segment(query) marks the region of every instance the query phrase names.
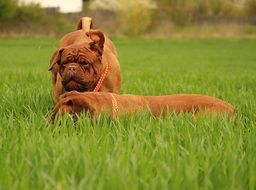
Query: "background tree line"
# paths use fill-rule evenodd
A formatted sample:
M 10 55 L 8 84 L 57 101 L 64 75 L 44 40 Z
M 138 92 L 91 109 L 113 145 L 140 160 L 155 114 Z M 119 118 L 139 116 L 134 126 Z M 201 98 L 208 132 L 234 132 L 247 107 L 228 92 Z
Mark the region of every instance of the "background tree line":
M 95 17 L 99 26 L 105 28 L 104 23 L 116 34 L 135 35 L 143 34 L 154 30 L 158 23 L 161 23 L 162 25 L 169 24 L 176 28 L 203 24 L 230 23 L 243 24 L 254 26 L 256 23 L 256 0 L 160 0 L 156 1 L 152 0 L 132 0 L 128 1 L 122 0 L 93 0 L 84 2 L 84 9 L 82 13 L 76 14 L 61 14 L 47 10 L 43 10 L 37 5 L 18 6 L 17 0 L 0 0 L 0 33 L 12 31 L 13 32 L 28 32 L 43 33 L 47 34 L 52 33 L 53 35 L 65 32 L 72 28 L 78 17 L 83 16 L 90 16 Z

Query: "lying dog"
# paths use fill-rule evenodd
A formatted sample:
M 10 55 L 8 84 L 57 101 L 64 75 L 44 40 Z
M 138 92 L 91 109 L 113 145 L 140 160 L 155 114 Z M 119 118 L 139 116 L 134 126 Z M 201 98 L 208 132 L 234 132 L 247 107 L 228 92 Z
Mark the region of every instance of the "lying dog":
M 55 104 L 59 100 L 59 96 L 66 92 L 72 91 L 73 90 L 81 92 L 90 91 L 104 91 L 116 93 L 120 93 L 121 79 L 121 75 L 119 62 L 118 62 L 116 49 L 113 43 L 99 30 L 95 30 L 91 29 L 92 25 L 91 21 L 85 20 L 83 23 L 81 18 L 78 23 L 78 26 L 76 31 L 66 34 L 60 41 L 59 48 L 53 54 L 50 63 L 50 67 L 49 69 L 52 73 L 54 97 Z
M 192 94 L 182 94 L 162 96 L 149 96 L 127 95 L 120 95 L 111 93 L 103 92 L 86 92 L 82 93 L 76 92 L 70 92 L 63 95 L 60 101 L 53 110 L 52 115 L 52 119 L 53 121 L 58 113 L 62 114 L 69 113 L 75 116 L 83 112 L 87 112 L 91 117 L 96 118 L 101 114 L 101 112 L 105 111 L 107 116 L 113 118 L 137 112 L 149 110 L 154 116 L 159 116 L 166 115 L 172 113 L 191 113 L 195 115 L 199 114 L 209 114 L 217 115 L 225 113 L 229 115 L 233 115 L 235 111 L 234 107 L 228 103 L 222 100 L 212 97 L 204 95 Z

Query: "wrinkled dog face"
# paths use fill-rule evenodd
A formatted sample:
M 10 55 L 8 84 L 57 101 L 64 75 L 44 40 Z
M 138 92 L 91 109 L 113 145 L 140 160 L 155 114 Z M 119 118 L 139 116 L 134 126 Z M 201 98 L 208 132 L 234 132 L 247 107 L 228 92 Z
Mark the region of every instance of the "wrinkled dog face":
M 59 64 L 59 73 L 62 79 L 62 84 L 64 88 L 66 91 L 70 91 L 75 90 L 80 92 L 87 91 L 91 91 L 96 83 L 99 77 L 101 62 L 101 56 L 89 48 L 83 47 L 74 47 L 70 46 L 72 47 L 65 48 L 61 54 L 61 58 L 58 64 Z
M 64 89 L 67 92 L 74 90 L 80 92 L 91 91 L 95 88 L 96 84 L 100 77 L 102 69 L 102 62 L 101 64 L 104 41 L 104 36 L 102 32 L 93 30 L 86 35 L 91 38 L 91 42 L 87 44 L 71 45 L 60 49 L 55 52 L 52 58 L 51 63 L 50 69 L 55 75 L 59 74 L 61 77 L 61 82 Z

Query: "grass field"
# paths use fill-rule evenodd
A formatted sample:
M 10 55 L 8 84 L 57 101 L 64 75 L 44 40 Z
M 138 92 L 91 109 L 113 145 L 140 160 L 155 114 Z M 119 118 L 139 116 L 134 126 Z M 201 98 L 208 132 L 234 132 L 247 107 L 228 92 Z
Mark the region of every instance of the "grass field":
M 130 93 L 150 95 L 185 93 L 201 93 L 224 99 L 237 107 L 236 119 L 222 118 L 217 119 L 201 118 L 195 123 L 191 115 L 173 116 L 166 118 L 154 119 L 147 114 L 143 115 L 137 115 L 113 121 L 103 118 L 94 127 L 85 116 L 75 124 L 68 118 L 63 119 L 62 126 L 49 124 L 49 114 L 53 105 L 51 94 L 51 81 L 50 74 L 47 70 L 50 57 L 57 44 L 57 39 L 0 39 L 0 46 L 0 181 L 0 189 L 128 189 L 256 189 L 256 47 L 256 40 L 223 39 L 185 40 L 114 39 L 118 49 L 122 70 L 123 80 L 122 93 Z

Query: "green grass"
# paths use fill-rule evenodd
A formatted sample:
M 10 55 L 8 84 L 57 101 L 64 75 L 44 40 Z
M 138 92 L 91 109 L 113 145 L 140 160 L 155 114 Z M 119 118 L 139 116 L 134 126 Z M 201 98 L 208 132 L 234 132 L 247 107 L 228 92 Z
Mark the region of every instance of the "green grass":
M 115 39 L 122 68 L 123 80 L 122 92 L 149 95 L 184 93 L 201 93 L 224 99 L 237 107 L 237 114 L 235 120 L 227 118 L 212 119 L 208 118 L 201 118 L 195 123 L 191 115 L 173 116 L 166 118 L 155 119 L 146 114 L 133 116 L 113 121 L 103 118 L 96 124 L 92 125 L 88 118 L 84 117 L 75 124 L 67 117 L 63 119 L 62 126 L 49 124 L 49 114 L 53 106 L 51 94 L 51 81 L 50 74 L 47 70 L 50 57 L 57 44 L 57 39 L 0 39 L 0 169 L 0 189 L 143 189 L 256 189 L 256 113 L 256 40 L 221 39 L 193 40 L 157 40 L 135 39 Z

